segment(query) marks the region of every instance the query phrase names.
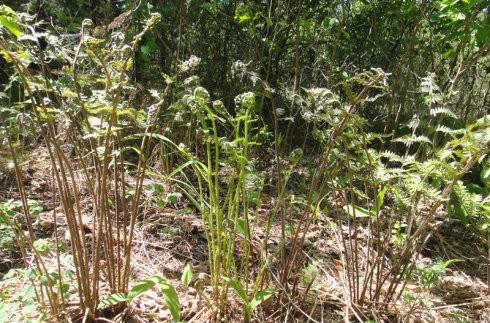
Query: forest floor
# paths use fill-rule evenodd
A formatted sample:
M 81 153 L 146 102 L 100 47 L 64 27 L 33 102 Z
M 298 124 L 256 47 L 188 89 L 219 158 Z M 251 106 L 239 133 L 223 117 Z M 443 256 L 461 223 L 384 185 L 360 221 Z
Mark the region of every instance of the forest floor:
M 187 322 L 205 322 L 209 319 L 210 309 L 203 294 L 210 294 L 207 258 L 207 244 L 200 217 L 193 209 L 183 203 L 179 203 L 170 207 L 158 207 L 149 190 L 144 192 L 143 200 L 148 202 L 137 225 L 133 242 L 132 283 L 159 274 L 170 280 L 178 292 L 182 308 L 182 317 Z M 463 224 L 455 220 L 443 219 L 437 224 L 438 229 L 428 242 L 424 252 L 418 260 L 422 264 L 431 264 L 438 260 L 457 259 L 461 260 L 451 265 L 440 283 L 430 289 L 424 288 L 415 280 L 407 281 L 407 291 L 416 297 L 410 302 L 400 303 L 396 310 L 389 313 L 371 315 L 381 321 L 456 322 L 490 322 L 490 297 L 487 293 L 486 278 L 485 244 L 482 238 L 465 233 Z M 289 322 L 336 322 L 366 320 L 354 313 L 345 302 L 345 297 L 348 293 L 345 268 L 342 259 L 340 234 L 348 234 L 348 228 L 337 229 L 332 224 L 336 220 L 321 215 L 308 234 L 303 252 L 304 256 L 317 264 L 318 273 L 310 293 L 313 297 L 291 314 Z M 55 238 L 53 213 L 55 209 L 58 216 L 58 238 L 66 244 L 66 227 L 60 202 L 53 200 L 51 187 L 52 183 L 46 152 L 40 147 L 30 155 L 24 166 L 25 182 L 29 198 L 41 202 L 43 210 L 35 224 L 37 238 Z M 133 303 L 131 312 L 117 319 L 124 322 L 168 322 L 171 317 L 160 295 L 151 290 Z M 30 284 L 29 280 L 21 277 L 6 279 L 7 270 L 24 266 L 21 255 L 15 250 L 0 249 L 0 282 L 2 293 L 12 295 L 19 292 Z M 276 322 L 279 315 L 292 309 L 272 301 L 263 305 L 261 311 L 255 315 L 256 322 Z M 0 200 L 18 199 L 14 177 L 5 179 L 0 191 Z M 190 287 L 186 287 L 179 281 L 187 262 L 193 265 L 194 279 Z M 269 199 L 259 211 L 256 226 L 260 228 L 270 214 L 273 202 Z M 238 320 L 242 317 L 239 299 L 234 299 L 229 320 Z M 86 211 L 84 220 L 87 227 L 91 227 L 91 203 L 87 195 L 82 200 Z M 272 232 L 269 246 L 272 251 L 280 240 L 280 227 L 277 223 Z M 257 229 L 254 243 L 259 247 L 263 232 Z M 54 264 L 56 256 L 53 250 L 49 256 Z M 74 292 L 71 301 L 77 301 Z M 66 262 L 65 266 L 73 266 Z

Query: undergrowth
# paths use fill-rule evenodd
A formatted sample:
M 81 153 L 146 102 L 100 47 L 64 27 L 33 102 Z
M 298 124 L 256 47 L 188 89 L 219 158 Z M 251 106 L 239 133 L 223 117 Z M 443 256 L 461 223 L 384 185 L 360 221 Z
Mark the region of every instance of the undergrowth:
M 393 99 L 392 75 L 377 67 L 344 76 L 333 86 L 313 85 L 288 91 L 260 74 L 252 64 L 238 61 L 228 67 L 243 93 L 219 101 L 201 82 L 201 59 L 195 56 L 178 62 L 148 88 L 140 89 L 134 71 L 140 55 L 152 51 L 150 42 L 163 17 L 154 12 L 131 34 L 111 29 L 104 37 L 98 37 L 92 19 L 83 20 L 76 45 L 68 37 L 52 32 L 46 24 L 1 5 L 0 10 L 0 53 L 9 68 L 7 85 L 3 84 L 0 107 L 2 164 L 10 190 L 0 205 L 0 246 L 22 259 L 24 269 L 12 269 L 2 277 L 0 321 L 21 320 L 28 317 L 41 321 L 71 320 L 85 322 L 106 318 L 126 320 L 137 300 L 156 287 L 173 321 L 185 321 L 179 294 L 195 288 L 211 322 L 241 319 L 246 322 L 274 317 L 284 320 L 315 314 L 326 278 L 332 277 L 332 266 L 339 260 L 335 273 L 341 295 L 334 297 L 336 306 L 347 308 L 348 317 L 364 322 L 408 305 L 409 313 L 425 302 L 422 295 L 439 286 L 448 270 L 464 259 L 448 259 L 421 266 L 421 255 L 446 218 L 456 219 L 490 245 L 490 166 L 489 161 L 490 117 L 485 113 L 461 125 L 451 106 L 459 73 L 443 88 L 432 72 L 420 78 L 417 92 L 410 93 L 426 112 L 403 120 L 397 118 L 393 131 L 375 132 L 365 111 Z M 132 265 L 135 233 L 147 215 L 148 207 L 176 209 L 185 204 L 201 222 L 207 248 L 206 268 L 195 274 L 191 263 L 186 266 L 178 286 L 161 274 L 134 281 Z M 33 146 L 42 148 L 47 159 L 46 170 L 51 207 L 45 213 L 42 203 L 32 198 L 27 173 L 29 154 Z M 338 259 L 331 263 L 308 255 L 313 234 L 318 227 L 327 228 L 328 238 L 338 248 Z M 39 231 L 47 212 L 53 218 L 52 235 L 43 238 Z M 244 4 L 237 19 L 242 23 L 263 20 L 262 16 L 249 17 Z M 55 74 L 48 62 L 58 60 L 62 68 Z M 294 105 L 298 111 L 286 115 L 283 106 Z M 157 199 L 154 205 L 145 200 L 147 190 Z M 415 281 L 422 290 L 418 296 L 411 289 Z M 27 286 L 13 295 L 14 285 Z M 306 131 L 297 131 L 295 121 Z

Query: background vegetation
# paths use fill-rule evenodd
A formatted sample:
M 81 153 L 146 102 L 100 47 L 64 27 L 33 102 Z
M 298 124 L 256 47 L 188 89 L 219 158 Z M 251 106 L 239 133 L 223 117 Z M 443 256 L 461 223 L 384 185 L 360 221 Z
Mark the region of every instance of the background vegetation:
M 490 4 L 488 0 L 424 0 L 164 1 L 152 0 L 6 1 L 0 7 L 0 221 L 1 263 L 0 321 L 130 321 L 323 321 L 411 321 L 427 315 L 433 321 L 484 321 L 488 316 L 490 285 L 490 116 Z

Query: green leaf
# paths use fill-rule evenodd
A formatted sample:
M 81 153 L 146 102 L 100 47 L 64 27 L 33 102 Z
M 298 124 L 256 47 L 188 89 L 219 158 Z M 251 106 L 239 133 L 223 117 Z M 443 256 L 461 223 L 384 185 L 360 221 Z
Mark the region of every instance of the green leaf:
M 157 206 L 163 208 L 167 205 L 167 201 L 166 200 L 162 198 L 158 198 L 156 201 Z
M 33 285 L 28 285 L 22 292 L 22 299 L 25 301 L 34 301 L 36 298 L 36 293 L 35 289 Z
M 253 312 L 256 308 L 258 306 L 263 302 L 271 297 L 276 291 L 276 289 L 268 288 L 270 289 L 267 289 L 257 292 L 254 297 L 250 304 L 252 310 Z
M 350 216 L 357 217 L 368 217 L 374 215 L 367 210 L 359 206 L 351 204 L 347 205 L 346 204 L 343 208 Z
M 9 16 L 15 16 L 16 14 L 16 13 L 13 9 L 8 6 L 4 5 L 0 5 L 0 15 Z
M 2 16 L 0 16 L 0 25 L 4 27 L 12 33 L 17 38 L 23 35 L 23 33 L 20 28 L 20 27 L 16 22 L 15 20 L 10 17 Z
M 163 185 L 158 183 L 151 183 L 146 186 L 146 188 L 150 190 L 153 196 L 157 196 L 162 195 L 165 191 L 165 189 Z
M 242 300 L 247 307 L 251 306 L 250 305 L 250 300 L 249 302 L 248 296 L 244 289 L 243 289 L 238 281 L 231 279 L 227 277 L 223 277 L 223 278 L 225 281 L 235 292 Z
M 146 279 L 144 280 L 139 282 L 134 286 L 133 286 L 128 294 L 127 298 L 129 302 L 131 302 L 144 293 L 152 289 L 155 285 L 155 281 L 154 281 L 150 279 Z
M 43 207 L 42 205 L 39 201 L 35 200 L 28 200 L 29 212 L 32 214 L 30 215 L 36 216 L 40 215 L 43 211 Z
M 70 285 L 66 283 L 62 283 L 60 287 L 61 292 L 62 292 L 65 296 L 67 292 L 68 293 L 70 286 Z
M 22 307 L 22 314 L 26 316 L 29 316 L 36 313 L 37 307 L 37 305 L 35 304 L 24 304 Z
M 40 271 L 36 269 L 32 268 L 26 272 L 27 276 L 30 280 L 36 280 L 40 275 Z
M 141 46 L 141 49 L 140 49 L 143 55 L 144 59 L 148 60 L 151 59 L 151 55 L 155 53 L 158 48 L 158 46 L 154 40 L 152 39 L 151 39 L 145 43 L 145 44 Z
M 296 148 L 290 153 L 289 158 L 290 162 L 294 165 L 295 165 L 300 162 L 303 158 L 303 156 L 304 154 L 302 149 L 300 148 Z
M 250 21 L 252 18 L 247 14 L 241 14 L 243 15 L 239 15 L 235 16 L 235 19 L 239 21 L 240 23 L 244 23 Z
M 486 22 L 479 28 L 477 28 L 476 37 L 475 36 L 478 46 L 481 47 L 482 47 L 490 42 L 490 22 Z
M 178 192 L 174 192 L 169 194 L 168 194 L 166 198 L 167 203 L 174 204 L 175 204 L 180 201 L 181 197 L 182 199 L 182 194 Z
M 14 303 L 0 302 L 0 323 L 5 323 L 12 322 L 12 318 L 14 314 L 20 310 L 19 307 L 19 303 Z
M 17 38 L 23 35 L 22 31 L 15 12 L 9 7 L 1 4 L 0 9 L 0 25 L 4 27 L 8 30 Z
M 443 268 L 445 269 L 451 265 L 455 263 L 461 262 L 465 261 L 461 259 L 451 259 L 444 262 L 437 263 L 435 266 L 438 268 Z
M 172 317 L 175 322 L 180 322 L 180 305 L 179 298 L 174 288 L 166 279 L 160 278 L 159 281 L 159 286 L 161 291 L 163 295 L 164 300 L 171 313 Z
M 238 232 L 242 234 L 247 237 L 249 235 L 247 223 L 245 219 L 243 218 L 238 218 L 236 222 L 236 225 Z
M 188 287 L 192 279 L 193 275 L 193 270 L 192 265 L 193 264 L 189 263 L 185 266 L 181 279 L 182 283 L 187 287 Z
M 59 277 L 60 276 L 56 273 L 46 273 L 48 274 L 39 276 L 39 281 L 41 285 L 46 286 L 54 286 L 54 284 L 58 281 Z
M 49 239 L 39 239 L 35 241 L 34 240 L 33 245 L 34 249 L 41 255 L 44 256 L 48 255 L 52 248 L 52 245 Z
M 98 308 L 107 307 L 115 305 L 123 302 L 127 302 L 128 301 L 128 297 L 123 293 L 117 293 L 110 295 L 110 296 L 103 300 L 99 303 Z
M 485 192 L 485 188 L 473 183 L 471 183 L 466 186 L 469 192 L 475 194 L 484 194 Z
M 456 49 L 452 48 L 450 48 L 450 49 L 443 53 L 443 56 L 448 59 L 451 58 L 455 57 L 457 54 Z
M 384 202 L 384 200 L 385 194 L 387 190 L 387 186 L 386 186 L 378 193 L 377 198 L 377 203 L 376 201 L 377 211 L 379 211 L 380 210 Z

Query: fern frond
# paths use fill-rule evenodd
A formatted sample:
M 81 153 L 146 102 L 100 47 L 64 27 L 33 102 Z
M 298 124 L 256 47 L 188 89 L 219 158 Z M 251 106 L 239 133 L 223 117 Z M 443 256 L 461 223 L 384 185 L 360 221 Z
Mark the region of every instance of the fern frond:
M 395 186 L 393 187 L 392 188 L 392 192 L 396 202 L 400 205 L 406 208 L 409 208 L 411 204 L 411 196 L 406 193 L 401 187 Z
M 381 157 L 387 158 L 389 161 L 394 162 L 398 162 L 404 164 L 402 165 L 407 165 L 412 163 L 415 161 L 415 157 L 412 155 L 408 155 L 407 157 L 401 156 L 393 152 L 387 150 L 382 152 L 378 155 Z
M 422 135 L 420 136 L 413 136 L 407 135 L 405 136 L 393 139 L 392 141 L 394 142 L 398 142 L 402 143 L 407 146 L 411 146 L 414 143 L 427 143 L 431 144 L 431 142 L 428 137 Z
M 369 143 L 374 142 L 372 141 L 378 140 L 384 143 L 385 141 L 384 137 L 385 138 L 388 138 L 392 136 L 392 133 L 385 134 L 383 133 L 367 133 L 366 136 L 366 141 Z
M 457 117 L 453 112 L 446 108 L 440 107 L 436 107 L 438 108 L 434 108 L 430 109 L 430 115 L 432 116 L 436 116 L 442 114 L 448 116 L 452 118 L 457 119 Z
M 478 216 L 480 211 L 480 205 L 482 201 L 482 196 L 478 194 L 471 193 L 460 180 L 454 187 L 453 192 L 453 210 L 455 214 L 463 220 L 466 221 L 472 217 Z
M 435 130 L 436 132 L 440 132 L 446 134 L 447 134 L 454 138 L 458 135 L 460 135 L 464 133 L 464 129 L 452 129 L 444 125 L 439 125 Z
M 442 180 L 449 180 L 458 174 L 452 165 L 442 160 L 438 159 L 430 159 L 422 163 L 418 163 L 414 165 L 413 170 L 425 178 L 436 178 Z

